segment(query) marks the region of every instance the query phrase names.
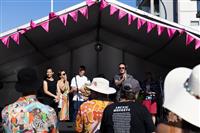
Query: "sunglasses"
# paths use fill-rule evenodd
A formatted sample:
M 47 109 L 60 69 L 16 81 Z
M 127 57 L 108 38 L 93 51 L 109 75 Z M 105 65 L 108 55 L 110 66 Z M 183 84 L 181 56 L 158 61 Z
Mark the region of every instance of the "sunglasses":
M 119 67 L 120 71 L 122 69 L 125 69 L 125 67 Z

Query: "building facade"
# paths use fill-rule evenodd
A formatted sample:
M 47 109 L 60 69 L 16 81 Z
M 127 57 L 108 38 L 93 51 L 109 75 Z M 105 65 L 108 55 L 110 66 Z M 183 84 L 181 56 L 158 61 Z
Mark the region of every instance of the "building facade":
M 177 7 L 178 13 L 178 23 L 182 25 L 188 26 L 196 30 L 200 30 L 199 24 L 199 20 L 200 18 L 197 18 L 197 13 L 199 10 L 199 5 L 200 1 L 196 0 L 186 0 L 182 1 L 180 0 L 178 2 L 178 9 Z
M 200 31 L 200 1 L 198 0 L 138 0 L 137 5 L 138 8 L 145 11 L 155 15 L 166 19 L 170 21 L 176 22 L 180 24 L 194 29 Z M 199 11 L 199 16 L 198 14 Z

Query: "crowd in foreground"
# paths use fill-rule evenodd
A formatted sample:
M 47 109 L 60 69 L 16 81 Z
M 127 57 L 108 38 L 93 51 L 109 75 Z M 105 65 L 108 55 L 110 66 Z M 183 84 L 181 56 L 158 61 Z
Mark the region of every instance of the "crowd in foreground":
M 64 71 L 60 71 L 60 80 L 56 84 L 57 88 L 56 93 L 52 93 L 51 88 L 55 84 L 48 83 L 48 81 L 43 81 L 43 86 L 46 97 L 44 104 L 39 101 L 36 96 L 37 92 L 41 85 L 41 84 L 36 71 L 31 68 L 25 68 L 19 71 L 17 76 L 18 80 L 15 86 L 16 90 L 24 95 L 15 102 L 5 107 L 2 112 L 2 124 L 5 133 L 45 133 L 50 132 L 55 133 L 60 131 L 57 126 L 58 120 L 69 119 L 67 108 L 68 104 L 67 95 L 69 93 L 74 93 L 73 102 L 74 112 L 73 117 L 76 132 L 81 133 L 150 133 L 154 132 L 163 133 L 196 133 L 200 132 L 200 64 L 191 69 L 182 67 L 180 68 L 176 68 L 169 72 L 165 78 L 164 85 L 164 102 L 163 106 L 169 111 L 167 121 L 159 123 L 156 128 L 154 119 L 150 113 L 150 110 L 139 102 L 137 102 L 138 95 L 141 90 L 139 82 L 130 75 L 126 74 L 128 73 L 116 75 L 114 81 L 116 85 L 116 89 L 109 86 L 109 81 L 104 78 L 98 77 L 94 78 L 90 84 L 87 79 L 87 84 L 84 83 L 81 87 L 77 83 L 81 83 L 77 76 L 73 77 L 70 87 L 68 82 L 62 82 L 66 79 Z M 123 63 L 119 64 L 120 73 L 125 72 L 127 66 Z M 117 93 L 116 102 L 109 101 L 109 95 L 113 94 Z M 59 106 L 60 110 L 58 115 L 56 112 L 57 107 L 54 106 Z M 79 72 L 85 69 L 81 68 Z M 86 99 L 83 97 L 89 97 Z

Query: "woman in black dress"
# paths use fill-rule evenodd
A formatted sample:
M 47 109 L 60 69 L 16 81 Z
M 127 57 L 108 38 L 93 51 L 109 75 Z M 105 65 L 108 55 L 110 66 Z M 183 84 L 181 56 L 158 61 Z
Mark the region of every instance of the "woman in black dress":
M 52 69 L 53 68 L 48 68 L 47 70 L 46 77 L 43 82 L 44 99 L 44 104 L 48 105 L 54 108 L 55 110 L 56 112 L 57 110 L 57 104 L 58 100 L 57 91 L 57 82 L 53 77 L 54 73 Z

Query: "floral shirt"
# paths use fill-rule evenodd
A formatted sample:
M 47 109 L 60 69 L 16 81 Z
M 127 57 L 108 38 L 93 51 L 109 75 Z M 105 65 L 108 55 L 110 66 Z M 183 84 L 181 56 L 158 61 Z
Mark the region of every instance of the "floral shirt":
M 29 95 L 31 96 L 21 97 L 16 101 L 16 102 L 5 107 L 2 111 L 2 120 L 4 131 L 7 133 L 52 133 L 56 133 L 57 129 L 57 117 L 55 112 L 54 109 L 48 106 L 41 103 L 37 100 L 35 95 Z
M 112 102 L 106 101 L 95 100 L 91 100 L 86 102 L 81 105 L 76 118 L 76 132 L 81 133 L 93 133 L 97 132 L 100 128 L 101 121 L 104 109 Z

